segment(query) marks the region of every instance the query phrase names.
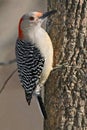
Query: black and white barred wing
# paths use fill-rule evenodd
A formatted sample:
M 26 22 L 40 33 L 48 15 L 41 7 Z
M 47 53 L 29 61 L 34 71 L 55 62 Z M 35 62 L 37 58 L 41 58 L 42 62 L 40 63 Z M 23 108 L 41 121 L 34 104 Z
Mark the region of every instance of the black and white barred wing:
M 44 59 L 40 52 L 40 50 L 31 43 L 29 43 L 25 41 L 17 40 L 16 47 L 16 56 L 18 68 L 19 76 L 23 87 L 25 91 L 26 97 L 26 99 L 29 105 L 32 97 L 33 92 L 35 89 L 39 81 L 40 77 L 41 74 L 44 66 Z

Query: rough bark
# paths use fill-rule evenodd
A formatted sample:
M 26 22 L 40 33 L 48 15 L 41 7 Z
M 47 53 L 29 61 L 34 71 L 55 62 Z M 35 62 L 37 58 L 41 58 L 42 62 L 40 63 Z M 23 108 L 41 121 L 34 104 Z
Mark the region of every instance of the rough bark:
M 52 39 L 54 50 L 54 66 L 55 66 L 60 63 L 61 67 L 53 71 L 50 76 L 46 84 L 45 95 L 45 102 L 46 108 L 48 115 L 48 120 L 44 122 L 44 130 L 86 130 L 87 128 L 87 0 L 48 0 L 48 10 L 57 9 L 58 13 L 53 16 L 50 17 L 47 22 L 47 30 Z

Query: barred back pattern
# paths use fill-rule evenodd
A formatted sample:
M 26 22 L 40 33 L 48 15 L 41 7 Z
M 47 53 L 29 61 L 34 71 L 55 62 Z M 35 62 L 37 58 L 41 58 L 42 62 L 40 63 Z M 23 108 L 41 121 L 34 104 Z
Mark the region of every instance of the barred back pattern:
M 16 43 L 16 57 L 18 69 L 20 80 L 23 87 L 25 91 L 26 99 L 28 103 L 29 104 L 30 104 L 33 92 L 34 91 L 36 87 L 39 82 L 40 77 L 44 66 L 44 58 L 41 54 L 39 49 L 35 46 L 35 44 L 30 43 L 32 42 L 27 42 L 23 40 L 19 40 L 19 38 Z

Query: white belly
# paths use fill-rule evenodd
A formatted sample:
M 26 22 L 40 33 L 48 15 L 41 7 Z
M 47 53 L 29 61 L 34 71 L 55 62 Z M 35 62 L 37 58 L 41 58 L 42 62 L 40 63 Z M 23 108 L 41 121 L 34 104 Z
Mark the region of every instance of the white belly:
M 38 41 L 36 42 L 37 46 L 38 47 L 39 47 L 42 54 L 45 59 L 44 67 L 42 73 L 41 77 L 40 82 L 44 84 L 46 81 L 52 69 L 53 61 L 53 50 L 52 43 L 49 36 L 47 36 L 49 35 L 45 32 L 46 31 L 41 28 L 40 32 L 37 33 L 41 35 L 38 37 Z
M 40 49 L 41 53 L 45 60 L 44 66 L 41 77 L 40 81 L 41 85 L 43 83 L 44 84 L 47 79 L 49 75 L 51 70 L 52 70 L 53 60 L 53 50 L 52 43 L 49 36 L 46 31 L 42 28 L 37 26 L 38 27 L 34 28 L 28 32 L 28 34 L 26 38 L 28 40 L 33 42 L 31 43 L 35 43 L 36 46 Z

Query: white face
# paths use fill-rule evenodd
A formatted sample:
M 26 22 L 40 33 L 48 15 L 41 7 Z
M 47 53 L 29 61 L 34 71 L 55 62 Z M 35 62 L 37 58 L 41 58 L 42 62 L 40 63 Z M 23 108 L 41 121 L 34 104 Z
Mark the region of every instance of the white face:
M 20 28 L 23 30 L 24 30 L 34 27 L 38 25 L 40 26 L 42 22 L 43 21 L 39 18 L 42 16 L 42 13 L 38 12 L 33 12 L 28 14 L 27 14 L 22 17 L 22 20 L 20 24 Z

